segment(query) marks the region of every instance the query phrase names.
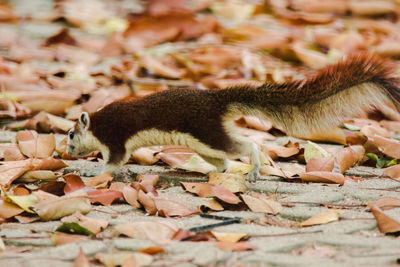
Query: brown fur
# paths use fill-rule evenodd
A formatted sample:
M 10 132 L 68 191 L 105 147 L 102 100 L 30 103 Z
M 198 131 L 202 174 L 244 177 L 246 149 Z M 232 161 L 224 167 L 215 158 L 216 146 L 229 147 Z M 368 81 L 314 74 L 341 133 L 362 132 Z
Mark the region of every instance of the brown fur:
M 230 154 L 240 154 L 240 150 L 249 144 L 245 142 L 234 134 L 230 122 L 235 116 L 242 114 L 253 114 L 265 117 L 285 127 L 289 132 L 294 134 L 304 131 L 312 131 L 331 126 L 340 122 L 347 116 L 355 115 L 365 109 L 383 105 L 385 100 L 393 100 L 397 107 L 400 100 L 400 91 L 398 85 L 398 80 L 393 77 L 393 70 L 391 66 L 382 60 L 366 55 L 354 56 L 321 70 L 314 78 L 280 84 L 265 84 L 259 87 L 235 87 L 223 90 L 210 90 L 180 89 L 170 90 L 154 94 L 138 100 L 130 99 L 115 102 L 90 115 L 89 129 L 97 139 L 109 149 L 110 157 L 108 163 L 117 163 L 126 159 L 126 142 L 137 133 L 141 131 L 154 129 L 166 132 L 176 132 L 188 134 L 215 150 L 224 151 Z

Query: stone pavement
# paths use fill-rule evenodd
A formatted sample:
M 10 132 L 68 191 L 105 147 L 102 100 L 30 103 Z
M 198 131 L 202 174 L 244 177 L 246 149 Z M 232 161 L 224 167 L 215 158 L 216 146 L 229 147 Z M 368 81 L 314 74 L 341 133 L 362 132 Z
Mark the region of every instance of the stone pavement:
M 250 235 L 249 242 L 257 247 L 254 251 L 230 252 L 220 250 L 213 243 L 201 242 L 173 242 L 161 245 L 167 251 L 155 256 L 152 266 L 317 266 L 397 266 L 400 261 L 400 238 L 383 235 L 378 231 L 374 217 L 363 204 L 364 201 L 377 199 L 384 196 L 400 197 L 400 183 L 389 179 L 379 178 L 370 174 L 380 174 L 381 170 L 365 167 L 356 167 L 346 172 L 350 175 L 363 176 L 363 181 L 342 186 L 313 183 L 301 183 L 284 181 L 278 177 L 263 176 L 261 180 L 254 184 L 248 184 L 248 189 L 269 194 L 274 194 L 279 202 L 285 204 L 279 215 L 267 215 L 246 211 L 225 211 L 216 213 L 220 215 L 255 220 L 264 217 L 276 222 L 276 225 L 262 225 L 251 223 L 242 223 L 216 227 L 214 231 L 245 233 Z M 88 257 L 100 252 L 134 251 L 154 245 L 160 245 L 151 241 L 124 237 L 116 237 L 113 225 L 142 220 L 171 220 L 180 227 L 186 229 L 196 226 L 213 223 L 217 221 L 196 216 L 186 218 L 168 219 L 151 216 L 146 216 L 144 212 L 126 204 L 114 204 L 109 207 L 103 206 L 95 206 L 87 217 L 107 219 L 109 225 L 102 235 L 103 240 L 94 240 L 57 246 L 53 245 L 50 235 L 61 222 L 60 221 L 36 222 L 28 224 L 14 223 L 4 223 L 0 225 L 0 234 L 8 248 L 27 248 L 28 252 L 0 257 L 0 266 L 72 266 L 81 246 Z M 160 175 L 160 182 L 167 189 L 157 189 L 161 196 L 172 196 L 194 207 L 203 204 L 208 200 L 186 193 L 179 185 L 179 181 L 207 181 L 207 176 L 198 174 L 176 171 L 164 166 L 149 166 L 125 165 L 120 172 L 117 179 L 127 182 L 136 173 L 156 173 Z M 328 208 L 318 203 L 332 204 L 342 211 L 339 221 L 326 224 L 302 228 L 290 227 Z M 69 161 L 65 172 L 79 172 L 84 176 L 92 176 L 98 174 L 102 164 L 82 161 Z M 400 220 L 400 208 L 384 211 L 393 218 Z

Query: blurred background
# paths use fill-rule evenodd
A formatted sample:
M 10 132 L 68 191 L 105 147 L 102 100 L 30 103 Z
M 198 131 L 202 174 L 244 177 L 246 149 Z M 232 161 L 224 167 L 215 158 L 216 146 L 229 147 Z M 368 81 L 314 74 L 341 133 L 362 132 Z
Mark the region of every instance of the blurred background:
M 82 111 L 93 112 L 112 101 L 129 96 L 138 98 L 158 91 L 181 87 L 194 87 L 200 89 L 215 89 L 248 83 L 257 84 L 264 82 L 283 82 L 307 77 L 319 69 L 350 53 L 366 51 L 388 58 L 397 64 L 396 60 L 400 55 L 400 26 L 398 20 L 400 12 L 400 0 L 255 0 L 251 1 L 229 0 L 156 0 L 150 1 L 128 0 L 66 0 L 62 1 L 40 0 L 0 1 L 0 122 L 11 129 L 32 129 L 42 132 L 66 132 Z M 384 112 L 387 118 L 398 120 L 398 114 L 389 110 Z

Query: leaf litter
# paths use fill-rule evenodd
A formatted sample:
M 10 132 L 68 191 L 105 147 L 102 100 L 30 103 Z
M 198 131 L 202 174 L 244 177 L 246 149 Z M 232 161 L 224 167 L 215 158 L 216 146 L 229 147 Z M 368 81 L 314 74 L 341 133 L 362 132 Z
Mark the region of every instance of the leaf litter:
M 264 213 L 279 219 L 283 203 L 277 195 L 252 194 L 244 177 L 252 169 L 247 157 L 229 161 L 227 172 L 219 173 L 198 155 L 186 148 L 173 146 L 158 146 L 137 150 L 130 160 L 143 165 L 159 165 L 207 175 L 210 183 L 181 182 L 186 197 L 204 199 L 203 205 L 193 206 L 174 196 L 165 196 L 163 190 L 169 187 L 158 175 L 138 174 L 137 182 L 119 182 L 106 173 L 90 178 L 65 172 L 66 160 L 78 160 L 66 153 L 66 138 L 60 143 L 57 134 L 65 135 L 83 111 L 92 112 L 115 100 L 130 97 L 138 98 L 160 91 L 180 87 L 211 89 L 239 85 L 261 84 L 265 82 L 286 82 L 307 77 L 314 71 L 349 53 L 369 50 L 398 64 L 395 60 L 400 54 L 395 19 L 387 19 L 399 12 L 399 5 L 388 1 L 355 1 L 335 3 L 307 1 L 280 1 L 240 3 L 236 1 L 158 1 L 136 2 L 128 8 L 114 2 L 67 0 L 41 13 L 34 9 L 28 14 L 12 2 L 0 5 L 0 19 L 6 27 L 0 29 L 0 116 L 2 127 L 17 132 L 14 138 L 0 144 L 0 184 L 3 188 L 0 207 L 0 222 L 27 222 L 56 220 L 86 229 L 100 237 L 112 228 L 125 235 L 146 238 L 167 243 L 178 233 L 187 231 L 170 224 L 167 233 L 158 233 L 167 226 L 159 222 L 150 223 L 149 230 L 142 224 L 129 223 L 110 227 L 106 221 L 90 216 L 97 207 L 112 209 L 114 205 L 126 205 L 140 213 L 162 217 L 168 223 L 176 218 L 196 216 L 200 211 L 206 212 L 243 210 Z M 297 136 L 312 141 L 332 142 L 346 146 L 339 149 L 313 142 L 279 143 L 280 136 L 285 135 L 284 130 L 278 126 L 251 116 L 241 116 L 234 121 L 240 133 L 253 139 L 263 153 L 261 175 L 272 175 L 289 183 L 310 182 L 325 184 L 332 183 L 344 187 L 364 180 L 345 173 L 356 165 L 383 167 L 383 177 L 398 179 L 400 116 L 391 105 L 380 107 L 378 114 L 368 114 L 349 119 L 342 127 Z M 107 265 L 146 265 L 154 261 L 151 255 L 165 252 L 162 247 L 150 247 L 138 253 L 97 254 L 88 258 L 81 251 L 76 261 L 76 266 L 88 266 L 95 259 Z M 368 203 L 382 233 L 398 234 L 398 221 L 385 214 L 386 210 L 399 208 L 398 198 L 386 196 Z M 189 233 L 186 239 L 212 241 L 222 250 L 241 251 L 257 248 L 238 237 L 247 233 L 220 233 L 220 239 L 200 233 Z M 338 220 L 341 207 L 329 210 L 305 221 L 300 226 L 312 226 Z M 52 236 L 55 245 L 90 240 L 89 236 L 56 232 Z M 18 29 L 22 26 L 34 27 L 36 22 L 44 23 L 39 36 Z M 94 152 L 80 160 L 102 161 L 100 153 Z M 293 227 L 291 223 L 281 225 Z

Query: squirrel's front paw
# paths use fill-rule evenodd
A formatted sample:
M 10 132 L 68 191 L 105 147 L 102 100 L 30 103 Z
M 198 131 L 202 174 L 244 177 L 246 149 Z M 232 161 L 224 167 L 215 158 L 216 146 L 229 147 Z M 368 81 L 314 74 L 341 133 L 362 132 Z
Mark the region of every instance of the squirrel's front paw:
M 247 174 L 247 178 L 249 182 L 254 183 L 260 178 L 259 171 L 260 170 L 252 170 Z

